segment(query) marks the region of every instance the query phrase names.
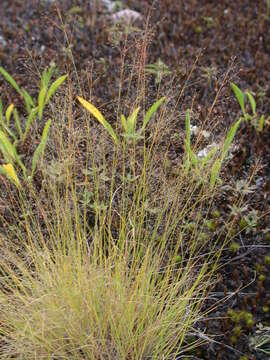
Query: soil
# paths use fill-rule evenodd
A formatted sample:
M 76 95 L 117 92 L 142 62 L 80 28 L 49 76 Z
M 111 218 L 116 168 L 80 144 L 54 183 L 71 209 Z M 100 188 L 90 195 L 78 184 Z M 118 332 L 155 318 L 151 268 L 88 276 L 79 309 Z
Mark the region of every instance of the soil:
M 128 34 L 130 47 L 138 52 L 126 52 L 126 65 L 135 65 L 142 53 L 139 39 L 146 31 L 149 41 L 146 63 L 151 64 L 160 59 L 172 72 L 162 78 L 161 85 L 175 93 L 183 91 L 176 104 L 180 114 L 192 105 L 194 126 L 205 125 L 205 129 L 211 130 L 213 137 L 217 136 L 240 116 L 239 106 L 230 89 L 230 81 L 236 82 L 241 89 L 255 92 L 258 113 L 268 116 L 270 112 L 270 10 L 267 6 L 267 1 L 233 0 L 161 0 L 157 1 L 125 0 L 123 5 L 142 14 L 144 19 L 135 24 L 137 29 Z M 259 323 L 270 326 L 270 286 L 269 267 L 265 262 L 265 256 L 269 255 L 270 237 L 269 193 L 270 189 L 270 125 L 266 123 L 263 132 L 258 132 L 252 124 L 243 124 L 236 140 L 237 147 L 224 175 L 231 187 L 224 190 L 216 207 L 220 214 L 216 222 L 221 224 L 238 195 L 233 189 L 237 181 L 248 178 L 258 163 L 259 168 L 252 180 L 253 192 L 244 195 L 250 209 L 257 210 L 257 220 L 255 225 L 240 233 L 235 240 L 241 247 L 235 251 L 225 251 L 222 261 L 223 266 L 218 275 L 218 284 L 209 294 L 208 306 L 219 300 L 219 304 L 206 320 L 198 325 L 204 334 L 213 339 L 190 354 L 188 358 L 211 360 L 217 359 L 236 360 L 245 355 L 248 359 L 269 359 L 269 355 L 254 349 L 250 344 L 250 338 L 254 335 Z M 123 33 L 116 32 L 105 8 L 96 1 L 1 0 L 0 11 L 0 65 L 12 74 L 19 84 L 34 92 L 39 82 L 38 72 L 53 61 L 61 73 L 72 70 L 76 66 L 83 92 L 87 95 L 90 81 L 95 102 L 109 118 L 117 104 L 123 52 Z M 228 308 L 236 312 L 245 311 L 251 313 L 253 322 L 248 327 L 243 318 L 240 322 L 242 329 L 237 341 L 232 338 L 237 325 L 228 318 Z M 20 98 L 1 81 L 0 89 L 3 99 L 20 106 Z M 148 100 L 151 104 L 159 89 L 154 76 L 149 75 L 147 91 Z M 167 135 L 166 141 L 170 142 L 170 150 L 172 162 L 181 154 L 181 143 Z M 124 83 L 122 93 L 125 99 L 136 97 L 136 80 L 130 84 Z M 184 121 L 174 123 L 174 131 L 180 133 L 184 132 Z M 241 226 L 241 217 L 237 226 Z

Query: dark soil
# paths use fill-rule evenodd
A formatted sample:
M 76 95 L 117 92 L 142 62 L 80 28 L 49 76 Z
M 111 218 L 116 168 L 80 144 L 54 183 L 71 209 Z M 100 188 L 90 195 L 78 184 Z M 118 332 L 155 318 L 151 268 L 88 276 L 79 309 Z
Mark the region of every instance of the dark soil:
M 150 43 L 146 60 L 147 64 L 155 63 L 159 58 L 171 69 L 172 74 L 163 78 L 161 84 L 178 94 L 187 82 L 177 106 L 180 112 L 192 106 L 194 123 L 211 129 L 213 137 L 239 117 L 239 106 L 230 89 L 230 82 L 234 81 L 242 90 L 251 89 L 256 95 L 258 113 L 270 115 L 270 12 L 265 1 L 235 0 L 160 0 L 151 5 L 153 1 L 127 0 L 122 2 L 127 7 L 140 12 L 144 16 L 144 20 L 135 25 L 142 31 L 129 35 L 129 46 L 134 50 L 126 52 L 126 65 L 139 63 L 141 51 L 139 39 L 147 28 Z M 95 103 L 109 115 L 117 102 L 123 52 L 123 38 L 113 39 L 113 32 L 108 30 L 111 25 L 104 10 L 96 1 L 74 0 L 53 1 L 21 0 L 0 0 L 0 64 L 15 77 L 19 84 L 33 91 L 38 87 L 39 79 L 37 69 L 42 69 L 54 60 L 61 73 L 67 70 L 71 73 L 75 64 L 79 75 L 83 93 L 88 93 L 90 79 Z M 223 175 L 233 189 L 238 180 L 247 179 L 254 169 L 256 164 L 260 165 L 251 183 L 254 191 L 244 196 L 249 205 L 249 210 L 257 210 L 258 219 L 253 228 L 243 231 L 235 239 L 241 246 L 236 252 L 226 251 L 222 260 L 223 266 L 219 274 L 217 287 L 209 294 L 209 305 L 219 300 L 219 304 L 206 321 L 199 325 L 202 331 L 214 340 L 199 348 L 189 357 L 195 359 L 213 359 L 235 360 L 244 355 L 249 359 L 267 360 L 269 356 L 253 349 L 249 343 L 258 323 L 270 326 L 270 286 L 269 267 L 265 263 L 265 256 L 270 254 L 270 216 L 269 212 L 270 170 L 270 126 L 266 124 L 261 134 L 251 124 L 242 126 L 237 138 L 238 147 Z M 215 221 L 221 224 L 230 210 L 228 206 L 233 204 L 241 196 L 231 189 L 225 189 L 216 205 L 221 215 Z M 247 326 L 244 320 L 240 321 L 241 333 L 236 342 L 233 337 L 236 325 L 227 316 L 228 309 L 251 312 L 254 323 Z M 19 106 L 20 98 L 0 80 L 0 91 L 5 101 L 14 102 Z M 181 143 L 168 137 L 172 161 L 180 155 Z M 151 104 L 158 89 L 153 76 L 148 77 L 148 97 Z M 124 98 L 136 97 L 136 82 L 124 85 L 122 91 Z M 175 131 L 183 132 L 183 122 L 174 123 Z M 241 228 L 241 216 L 239 216 L 236 232 Z M 217 101 L 213 100 L 220 89 Z M 64 29 L 70 42 L 66 40 Z M 73 59 L 68 47 L 72 49 Z

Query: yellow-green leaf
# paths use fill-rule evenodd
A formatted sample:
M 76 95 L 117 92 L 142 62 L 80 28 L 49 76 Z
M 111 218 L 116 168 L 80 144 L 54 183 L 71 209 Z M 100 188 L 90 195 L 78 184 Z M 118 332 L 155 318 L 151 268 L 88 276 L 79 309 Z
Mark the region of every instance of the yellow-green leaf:
M 99 110 L 93 105 L 89 102 L 83 99 L 82 97 L 78 96 L 77 98 L 84 108 L 88 110 L 95 118 L 95 119 L 99 121 L 110 135 L 116 144 L 119 145 L 119 140 L 116 134 L 109 123 L 106 120 Z
M 44 109 L 46 94 L 47 90 L 44 86 L 40 91 L 38 98 L 38 112 L 39 120 L 41 120 L 43 113 L 43 109 Z
M 6 121 L 9 126 L 9 124 L 12 113 L 14 109 L 14 104 L 10 104 L 7 109 L 6 112 Z
M 1 166 L 1 172 L 5 174 L 10 180 L 14 182 L 15 185 L 19 188 L 20 188 L 21 184 L 16 172 L 12 164 L 10 163 L 9 163 Z

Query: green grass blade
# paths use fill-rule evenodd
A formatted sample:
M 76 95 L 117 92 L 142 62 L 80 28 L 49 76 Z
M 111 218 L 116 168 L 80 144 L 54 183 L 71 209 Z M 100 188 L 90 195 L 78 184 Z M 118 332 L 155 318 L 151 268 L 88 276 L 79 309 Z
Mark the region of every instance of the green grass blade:
M 261 115 L 261 116 L 258 123 L 258 131 L 261 132 L 263 131 L 264 123 L 265 123 L 265 119 L 264 115 Z
M 63 75 L 53 82 L 48 91 L 47 96 L 46 103 L 47 103 L 57 90 L 62 84 L 66 79 L 67 77 L 67 75 Z
M 16 108 L 15 108 L 13 112 L 14 119 L 15 121 L 15 125 L 18 132 L 20 138 L 22 138 L 23 133 L 22 131 L 21 124 L 20 120 L 19 115 Z
M 46 94 L 47 90 L 46 87 L 43 87 L 40 91 L 38 98 L 38 112 L 39 120 L 41 120 L 43 115 L 43 110 L 44 110 Z
M 22 164 L 18 156 L 15 146 L 10 142 L 8 138 L 4 132 L 0 130 L 0 143 L 2 152 L 7 162 L 12 162 L 17 161 L 20 165 Z
M 121 120 L 122 126 L 125 132 L 126 134 L 127 132 L 127 128 L 128 130 L 127 124 L 127 120 L 125 116 L 125 115 L 122 114 L 121 116 Z
M 2 67 L 0 67 L 0 72 L 2 75 L 17 92 L 21 95 L 22 95 L 22 92 L 20 88 L 17 83 L 9 73 Z
M 110 135 L 116 144 L 119 145 L 120 142 L 116 134 L 109 123 L 106 120 L 99 110 L 93 105 L 79 96 L 77 98 L 78 100 L 82 105 L 85 108 L 95 117 L 95 119 L 99 121 Z
M 31 126 L 38 112 L 38 108 L 37 107 L 33 109 L 32 109 L 29 115 L 28 116 L 25 127 L 24 133 L 22 139 L 23 143 L 24 142 L 27 136 Z
M 28 114 L 30 113 L 32 109 L 35 105 L 33 98 L 32 98 L 28 92 L 24 89 L 22 91 L 23 96 L 25 101 L 26 107 Z
M 127 134 L 133 135 L 135 134 L 136 126 L 136 121 L 138 113 L 140 109 L 140 107 L 137 107 L 128 118 L 127 121 Z
M 150 108 L 147 112 L 145 116 L 143 121 L 142 130 L 144 130 L 148 124 L 151 118 L 157 111 L 162 104 L 166 99 L 166 97 L 162 97 L 162 98 L 155 102 Z
M 190 110 L 187 110 L 186 113 L 185 122 L 186 134 L 186 138 L 185 140 L 189 147 L 190 147 L 191 136 L 190 123 Z
M 256 102 L 254 98 L 251 93 L 247 91 L 246 94 L 249 100 L 249 104 L 250 103 L 253 114 L 254 115 L 256 115 Z
M 4 113 L 2 100 L 0 95 L 0 127 L 3 123 L 4 125 Z
M 219 175 L 222 162 L 221 159 L 217 159 L 214 163 L 211 169 L 210 176 L 210 188 L 212 191 L 216 183 L 216 181 Z
M 8 126 L 9 124 L 12 113 L 14 109 L 14 104 L 10 104 L 7 109 L 6 112 L 5 117 L 6 115 L 6 122 Z
M 241 119 L 239 119 L 230 129 L 227 134 L 224 145 L 222 151 L 221 159 L 223 160 L 226 156 L 230 146 L 235 136 L 241 122 Z
M 185 141 L 186 149 L 188 157 L 188 159 L 190 159 L 192 163 L 192 164 L 196 166 L 198 163 L 198 159 L 193 151 L 190 146 L 190 144 L 186 139 Z
M 234 93 L 237 99 L 243 114 L 245 114 L 245 95 L 236 84 L 232 83 L 231 82 L 231 86 Z
M 37 164 L 39 160 L 43 155 L 47 141 L 49 131 L 51 124 L 51 120 L 48 120 L 45 125 L 43 130 L 40 143 L 35 151 L 33 155 L 32 163 L 32 167 L 31 176 L 33 177 L 34 174 L 36 170 Z

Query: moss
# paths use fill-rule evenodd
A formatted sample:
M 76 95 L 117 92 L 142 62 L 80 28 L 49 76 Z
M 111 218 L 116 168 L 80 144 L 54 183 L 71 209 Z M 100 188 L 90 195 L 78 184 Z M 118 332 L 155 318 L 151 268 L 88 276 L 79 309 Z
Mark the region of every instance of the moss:
M 264 258 L 264 261 L 265 265 L 269 266 L 270 264 L 270 256 L 268 255 L 267 254 Z
M 260 274 L 258 278 L 258 279 L 260 282 L 264 282 L 266 280 L 266 276 L 262 274 Z
M 221 216 L 220 211 L 216 210 L 215 210 L 212 212 L 212 217 L 215 219 L 221 218 L 219 217 Z
M 235 242 L 232 242 L 229 249 L 231 251 L 229 252 L 235 253 L 239 251 L 240 247 L 241 246 L 237 243 Z
M 241 335 L 242 329 L 240 325 L 238 325 L 234 327 L 233 332 L 236 337 L 239 337 Z

